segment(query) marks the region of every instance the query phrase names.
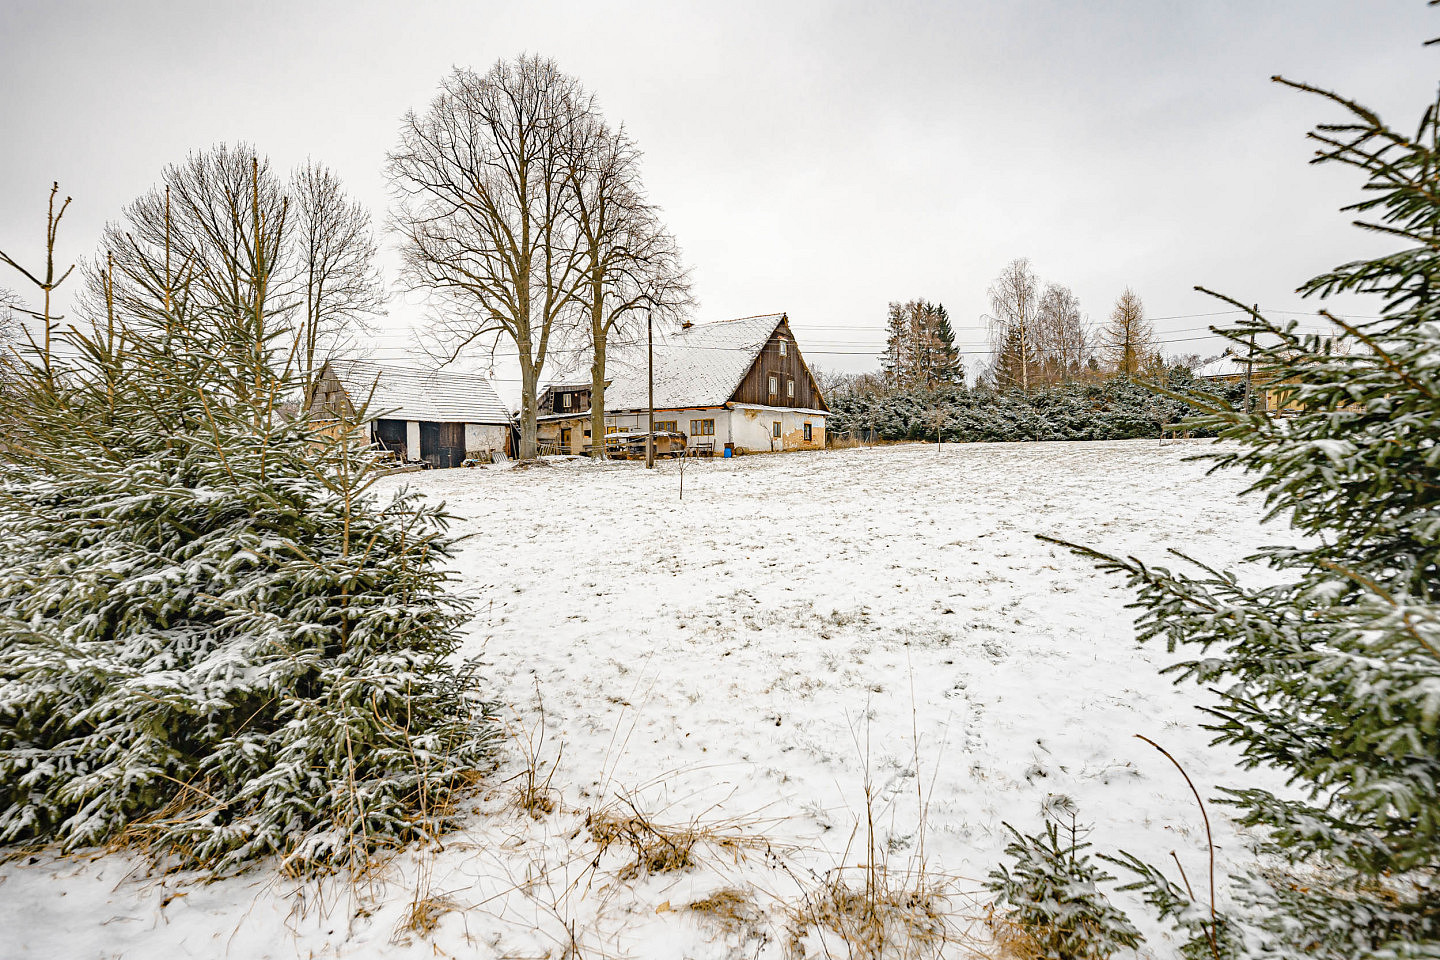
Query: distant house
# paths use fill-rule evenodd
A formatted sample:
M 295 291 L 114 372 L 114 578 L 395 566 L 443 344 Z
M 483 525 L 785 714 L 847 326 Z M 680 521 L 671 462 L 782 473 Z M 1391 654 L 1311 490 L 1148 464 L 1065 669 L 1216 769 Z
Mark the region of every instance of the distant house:
M 546 451 L 581 454 L 588 452 L 592 429 L 590 417 L 592 385 L 587 381 L 583 383 L 553 384 L 545 389 L 537 400 L 537 438 Z
M 690 326 L 656 337 L 654 353 L 655 430 L 684 435 L 689 449 L 719 453 L 727 447 L 742 453 L 823 448 L 828 407 L 803 357 L 784 313 Z M 607 435 L 647 430 L 648 394 L 647 351 L 644 343 L 612 350 L 607 366 L 605 417 Z M 586 453 L 594 439 L 589 436 L 590 385 L 555 384 L 542 395 L 539 405 L 540 437 L 567 452 Z
M 379 417 L 369 423 L 369 440 L 394 452 L 403 461 L 424 461 L 434 468 L 457 467 L 468 458 L 488 459 L 497 452 L 513 456 L 512 417 L 487 378 L 477 375 L 358 361 L 329 361 L 324 365 L 305 403 L 312 422 L 353 420 L 362 408 Z
M 1268 412 L 1281 412 L 1296 408 L 1295 404 L 1289 401 L 1282 403 L 1278 388 L 1280 384 L 1257 362 L 1251 374 L 1251 362 L 1248 358 L 1232 353 L 1228 347 L 1221 355 L 1200 365 L 1192 372 L 1196 378 L 1215 384 L 1243 384 L 1250 373 L 1253 396 L 1260 399 L 1255 409 L 1262 409 Z

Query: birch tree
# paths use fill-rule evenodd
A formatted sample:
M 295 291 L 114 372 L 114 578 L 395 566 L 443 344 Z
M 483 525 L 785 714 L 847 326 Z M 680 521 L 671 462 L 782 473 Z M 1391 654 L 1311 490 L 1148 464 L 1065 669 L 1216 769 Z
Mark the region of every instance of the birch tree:
M 506 341 L 516 349 L 521 377 L 521 459 L 535 457 L 538 382 L 558 326 L 582 295 L 586 280 L 585 255 L 575 218 L 575 191 L 571 184 L 570 142 L 594 104 L 577 81 L 561 72 L 552 60 L 524 55 L 513 61 L 499 61 L 483 75 L 459 67 L 442 80 L 440 92 L 422 114 L 406 113 L 397 147 L 389 156 L 388 169 L 395 195 L 393 222 L 402 239 L 403 276 L 410 287 L 431 292 L 439 309 L 428 337 L 440 361 L 450 363 L 473 345 Z
M 991 342 L 995 355 L 990 378 L 997 388 L 1018 388 L 1028 393 L 1033 381 L 1037 381 L 1036 357 L 1037 318 L 1039 303 L 1039 282 L 1027 258 L 1017 258 L 1007 265 L 988 290 L 992 312 L 988 319 Z
M 1081 377 L 1094 351 L 1093 337 L 1081 313 L 1078 299 L 1067 286 L 1051 283 L 1046 285 L 1039 302 L 1036 319 L 1036 337 L 1042 377 L 1047 383 L 1056 384 L 1069 382 Z

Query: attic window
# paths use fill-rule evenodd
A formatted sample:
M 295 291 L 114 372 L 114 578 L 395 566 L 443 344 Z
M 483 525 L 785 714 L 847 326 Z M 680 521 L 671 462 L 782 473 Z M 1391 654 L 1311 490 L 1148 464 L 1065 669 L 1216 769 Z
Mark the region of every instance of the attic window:
M 778 376 L 772 373 L 768 378 L 768 391 L 770 395 L 774 395 L 778 394 Z
M 562 409 L 569 409 L 572 405 L 572 395 L 569 393 L 562 393 L 560 396 Z
M 787 398 L 793 399 L 795 395 L 795 381 L 792 379 L 787 379 Z
M 787 341 L 781 337 L 778 342 L 779 356 L 783 357 L 787 357 Z

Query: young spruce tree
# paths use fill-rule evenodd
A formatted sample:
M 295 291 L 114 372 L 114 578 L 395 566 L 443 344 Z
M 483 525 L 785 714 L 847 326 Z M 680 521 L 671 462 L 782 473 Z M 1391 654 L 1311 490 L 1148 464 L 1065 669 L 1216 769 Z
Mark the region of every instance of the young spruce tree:
M 1093 554 L 1137 589 L 1139 637 L 1196 652 L 1171 672 L 1211 689 L 1219 699 L 1208 711 L 1217 742 L 1238 746 L 1247 765 L 1281 770 L 1294 788 L 1283 795 L 1257 788 L 1225 791 L 1241 820 L 1265 840 L 1261 859 L 1237 882 L 1231 915 L 1242 936 L 1209 930 L 1205 910 L 1155 869 L 1128 857 L 1116 861 L 1134 869 L 1151 904 L 1189 930 L 1188 954 L 1299 958 L 1440 957 L 1440 578 L 1440 123 L 1434 103 L 1411 134 L 1390 128 L 1371 110 L 1326 90 L 1280 81 L 1325 97 L 1348 112 L 1347 121 L 1321 126 L 1312 136 L 1321 146 L 1314 162 L 1347 164 L 1366 173 L 1365 199 L 1353 206 L 1362 227 L 1397 244 L 1392 254 L 1342 265 L 1301 288 L 1306 295 L 1373 294 L 1382 302 L 1379 319 L 1354 323 L 1331 317 L 1344 334 L 1335 339 L 1297 333 L 1293 322 L 1276 323 L 1256 313 L 1227 335 L 1238 344 L 1259 342 L 1257 376 L 1278 388 L 1291 416 L 1247 412 L 1215 402 L 1196 423 L 1215 430 L 1232 445 L 1215 460 L 1250 473 L 1274 516 L 1286 517 L 1302 538 L 1297 546 L 1267 549 L 1257 556 L 1285 576 L 1278 586 L 1252 588 L 1230 573 L 1202 567 L 1198 576 Z
M 269 256 L 263 245 L 250 247 L 244 273 L 249 310 L 196 307 L 189 288 L 201 265 L 168 261 L 124 279 L 148 292 L 136 312 L 118 316 L 112 306 L 84 332 L 70 331 L 55 357 L 22 356 L 15 361 L 0 462 L 0 842 L 57 842 L 63 850 L 115 841 L 138 844 L 169 864 L 232 871 L 256 858 L 277 855 L 292 873 L 364 866 L 379 849 L 433 836 L 454 818 L 457 794 L 487 761 L 494 734 L 466 670 L 451 665 L 465 608 L 446 592 L 446 515 L 409 494 L 379 501 L 369 460 L 346 441 L 325 441 L 278 408 L 295 384 L 274 344 L 282 333 L 265 303 Z

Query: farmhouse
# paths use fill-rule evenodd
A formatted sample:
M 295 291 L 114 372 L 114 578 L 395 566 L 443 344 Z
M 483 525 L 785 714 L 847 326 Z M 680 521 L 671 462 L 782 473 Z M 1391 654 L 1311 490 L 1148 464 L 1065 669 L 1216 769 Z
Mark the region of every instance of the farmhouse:
M 822 448 L 829 409 L 799 350 L 784 313 L 686 327 L 656 337 L 654 347 L 655 431 L 683 435 L 691 452 L 760 452 Z M 607 435 L 643 432 L 648 428 L 648 377 L 646 344 L 640 343 L 613 350 L 606 369 L 605 418 Z M 539 399 L 540 439 L 563 453 L 585 453 L 590 449 L 590 384 L 552 384 Z
M 436 468 L 460 466 L 466 459 L 491 459 L 497 452 L 512 456 L 512 417 L 487 378 L 477 375 L 358 361 L 330 360 L 324 365 L 305 403 L 313 422 L 353 423 L 361 410 L 379 418 L 370 420 L 368 440 L 394 452 L 402 462 L 422 460 Z

